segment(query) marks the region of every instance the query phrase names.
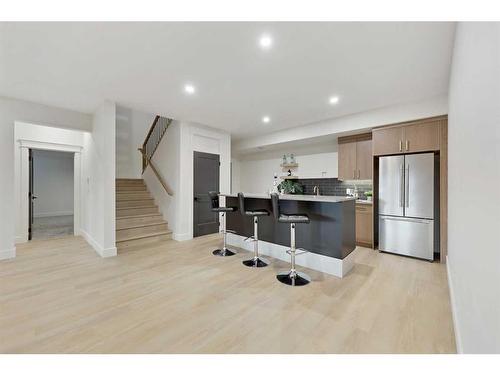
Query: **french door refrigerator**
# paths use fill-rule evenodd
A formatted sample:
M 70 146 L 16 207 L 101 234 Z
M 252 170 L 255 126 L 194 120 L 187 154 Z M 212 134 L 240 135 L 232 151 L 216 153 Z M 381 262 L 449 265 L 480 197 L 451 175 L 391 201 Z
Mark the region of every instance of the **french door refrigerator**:
M 394 253 L 430 260 L 434 258 L 434 231 L 435 219 L 434 214 L 435 174 L 433 153 L 417 154 L 379 157 L 379 196 L 378 200 L 379 214 L 379 250 Z

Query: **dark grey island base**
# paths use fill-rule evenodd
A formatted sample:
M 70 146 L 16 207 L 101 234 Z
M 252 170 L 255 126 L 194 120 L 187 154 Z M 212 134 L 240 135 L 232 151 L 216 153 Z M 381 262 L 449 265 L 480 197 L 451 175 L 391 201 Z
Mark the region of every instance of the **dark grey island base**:
M 281 212 L 289 214 L 294 213 L 307 214 L 311 220 L 310 224 L 296 224 L 296 243 L 297 247 L 306 249 L 309 253 L 297 257 L 297 263 L 304 266 L 341 277 L 347 273 L 352 266 L 352 262 L 347 260 L 355 248 L 355 200 L 350 198 L 342 197 L 285 195 L 280 197 Z M 276 222 L 273 216 L 270 196 L 265 194 L 245 194 L 245 204 L 247 210 L 256 209 L 267 209 L 272 215 L 259 218 L 259 240 L 264 241 L 259 244 L 260 253 L 266 255 L 285 260 L 289 259 L 286 251 L 290 244 L 290 225 Z M 243 239 L 253 235 L 253 222 L 251 217 L 243 216 L 237 211 L 227 214 L 227 229 L 235 231 L 237 235 L 229 235 L 228 240 L 229 244 L 250 250 L 251 244 L 243 241 Z M 237 196 L 232 195 L 226 195 L 226 206 L 239 207 Z

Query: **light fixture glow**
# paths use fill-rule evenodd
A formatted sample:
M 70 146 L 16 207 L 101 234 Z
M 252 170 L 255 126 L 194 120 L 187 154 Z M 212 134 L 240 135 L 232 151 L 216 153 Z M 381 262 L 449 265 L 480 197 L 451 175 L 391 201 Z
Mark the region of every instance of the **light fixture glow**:
M 272 48 L 271 47 L 273 43 L 273 39 L 268 35 L 262 35 L 259 40 L 259 44 L 261 48 L 266 49 Z
M 262 122 L 264 123 L 268 123 L 270 122 L 270 118 L 269 116 L 265 116 L 262 118 Z
M 337 96 L 332 96 L 331 98 L 330 96 L 329 103 L 333 105 L 333 104 L 337 104 L 339 101 L 339 97 Z
M 184 87 L 184 91 L 188 94 L 194 94 L 196 92 L 196 88 L 192 85 L 190 84 L 186 84 Z

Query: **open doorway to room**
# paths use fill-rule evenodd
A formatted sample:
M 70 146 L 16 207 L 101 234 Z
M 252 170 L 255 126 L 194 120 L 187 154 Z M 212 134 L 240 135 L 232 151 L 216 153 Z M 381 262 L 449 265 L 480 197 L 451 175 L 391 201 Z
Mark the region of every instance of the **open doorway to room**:
M 29 219 L 28 240 L 36 240 L 68 236 L 74 235 L 74 153 L 68 152 L 29 149 Z

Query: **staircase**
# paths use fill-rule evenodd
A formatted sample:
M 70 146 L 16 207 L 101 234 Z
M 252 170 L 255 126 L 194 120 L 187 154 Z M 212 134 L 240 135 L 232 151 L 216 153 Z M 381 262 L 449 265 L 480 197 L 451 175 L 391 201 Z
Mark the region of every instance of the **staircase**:
M 168 229 L 168 223 L 164 221 L 148 190 L 142 179 L 116 179 L 116 245 L 119 251 L 137 245 L 141 245 L 153 242 L 162 241 L 171 239 L 171 230 Z

